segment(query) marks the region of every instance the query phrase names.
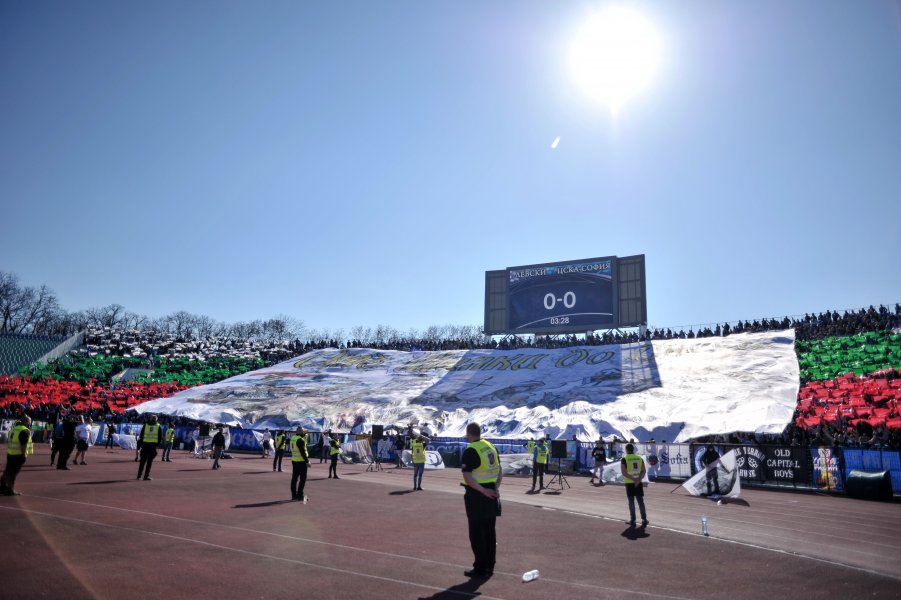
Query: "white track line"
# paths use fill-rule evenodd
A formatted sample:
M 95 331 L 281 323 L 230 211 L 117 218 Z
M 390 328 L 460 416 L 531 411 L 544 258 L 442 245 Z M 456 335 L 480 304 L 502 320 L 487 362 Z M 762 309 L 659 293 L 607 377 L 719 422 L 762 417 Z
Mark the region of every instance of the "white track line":
M 375 554 L 391 558 L 423 562 L 445 567 L 464 569 L 468 567 L 451 563 L 340 544 L 242 527 L 125 508 L 49 497 L 29 495 L 28 497 L 132 513 L 213 527 L 223 528 L 250 533 L 315 544 L 353 551 Z M 670 600 L 691 600 L 685 597 L 568 581 L 541 577 L 542 581 L 552 583 L 609 592 Z M 71 517 L 59 516 L 43 512 L 11 507 L 0 506 L 2 508 L 92 524 L 108 525 Z M 206 545 L 220 547 L 216 544 L 160 533 L 155 534 L 180 540 L 185 539 Z M 220 546 L 224 548 L 260 556 L 271 556 L 244 550 Z M 495 575 L 503 575 L 519 579 L 519 574 L 495 571 Z M 369 577 L 404 583 L 403 581 L 347 571 Z M 472 597 L 491 598 L 477 593 L 456 592 Z M 109 524 L 109 526 L 136 531 L 146 531 L 133 528 Z M 330 567 L 320 566 L 322 568 L 340 572 L 345 571 Z M 310 563 L 290 560 L 299 564 L 317 566 Z M 413 585 L 419 585 L 430 588 L 432 587 L 409 582 Z M 272 557 L 282 560 L 282 557 Z
M 901 580 L 901 575 L 893 575 L 827 559 L 796 552 L 769 547 L 747 542 L 723 538 L 703 536 L 699 534 L 677 529 L 655 525 L 651 525 L 647 527 L 675 533 L 697 537 L 708 537 L 708 539 L 789 556 L 812 560 L 833 566 L 842 567 L 868 574 L 886 577 L 892 579 Z M 623 520 L 604 516 L 570 510 L 564 510 L 548 507 L 541 507 L 547 510 L 551 510 L 584 517 L 619 522 Z
M 186 542 L 261 558 L 271 559 L 335 572 L 347 575 L 354 575 L 387 582 L 417 587 L 439 592 L 448 592 L 470 597 L 477 597 L 495 600 L 504 600 L 496 597 L 485 596 L 480 593 L 475 593 L 449 589 L 398 579 L 370 574 L 297 560 L 281 556 L 266 554 L 219 544 L 137 528 L 105 523 L 15 507 L 0 506 L 0 509 L 22 512 L 28 514 L 109 528 L 113 528 L 131 532 L 148 534 L 179 541 Z

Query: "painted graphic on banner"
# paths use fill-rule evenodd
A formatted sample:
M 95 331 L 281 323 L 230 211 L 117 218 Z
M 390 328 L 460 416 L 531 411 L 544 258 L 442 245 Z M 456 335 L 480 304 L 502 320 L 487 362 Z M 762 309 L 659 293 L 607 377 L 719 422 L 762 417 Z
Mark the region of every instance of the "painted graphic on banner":
M 653 478 L 672 478 L 681 479 L 690 477 L 692 473 L 690 455 L 691 455 L 690 444 L 658 444 L 635 444 L 636 452 L 647 457 L 646 464 L 649 476 Z
M 736 456 L 736 465 L 740 478 L 747 482 L 760 483 L 765 483 L 766 479 L 766 455 L 761 449 L 755 446 L 739 446 L 734 449 Z
M 558 438 L 595 439 L 613 434 L 621 438 L 686 440 L 709 434 L 736 431 L 780 433 L 790 421 L 797 403 L 799 369 L 794 349 L 794 332 L 790 330 L 714 338 L 666 340 L 619 345 L 540 349 L 409 352 L 359 348 L 317 350 L 282 363 L 136 406 L 138 413 L 152 412 L 253 429 L 291 429 L 299 424 L 310 430 L 347 430 L 373 423 L 428 422 L 437 436 L 464 437 L 467 423 L 474 420 L 483 425 L 485 437 L 523 438 L 547 432 Z
M 838 449 L 824 447 L 810 449 L 812 459 L 814 486 L 818 489 L 826 491 L 843 491 L 843 477 L 841 472 L 838 453 Z
M 796 486 L 808 486 L 811 458 L 807 449 L 798 447 L 764 447 L 764 453 L 766 457 L 766 477 L 767 483 L 785 484 L 789 483 Z

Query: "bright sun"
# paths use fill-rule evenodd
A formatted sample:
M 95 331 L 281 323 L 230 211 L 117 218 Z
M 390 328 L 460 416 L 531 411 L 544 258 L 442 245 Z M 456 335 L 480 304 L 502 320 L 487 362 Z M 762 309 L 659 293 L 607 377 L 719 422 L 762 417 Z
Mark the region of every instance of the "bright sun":
M 570 64 L 574 77 L 580 88 L 592 98 L 608 106 L 614 113 L 629 99 L 645 88 L 655 74 L 660 57 L 661 45 L 656 31 L 650 22 L 634 11 L 620 7 L 612 7 L 592 16 L 579 32 L 571 48 Z

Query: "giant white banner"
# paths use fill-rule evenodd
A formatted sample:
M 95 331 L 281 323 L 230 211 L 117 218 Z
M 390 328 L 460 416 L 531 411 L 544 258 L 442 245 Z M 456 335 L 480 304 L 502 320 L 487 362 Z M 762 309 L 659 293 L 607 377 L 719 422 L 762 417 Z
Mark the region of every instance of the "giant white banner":
M 301 424 L 310 429 L 366 429 L 367 424 L 403 425 L 409 422 L 429 423 L 436 435 L 463 437 L 467 422 L 478 421 L 487 437 L 530 437 L 538 433 L 592 440 L 614 434 L 624 439 L 682 441 L 704 435 L 740 431 L 780 433 L 792 418 L 799 386 L 799 369 L 794 350 L 794 331 L 786 331 L 687 340 L 670 340 L 621 345 L 541 349 L 408 352 L 365 349 L 330 349 L 315 351 L 277 365 L 139 405 L 138 412 L 155 412 L 254 428 L 286 429 Z

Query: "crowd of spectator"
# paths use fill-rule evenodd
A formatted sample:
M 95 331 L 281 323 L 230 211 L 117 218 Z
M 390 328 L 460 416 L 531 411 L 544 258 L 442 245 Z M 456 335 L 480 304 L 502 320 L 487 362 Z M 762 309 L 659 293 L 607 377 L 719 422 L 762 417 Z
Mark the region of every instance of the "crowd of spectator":
M 293 344 L 287 341 L 274 341 L 264 342 L 249 340 L 237 340 L 232 338 L 213 336 L 196 339 L 161 331 L 132 329 L 126 330 L 105 327 L 103 328 L 89 328 L 86 332 L 83 344 L 76 352 L 90 356 L 109 355 L 146 359 L 149 365 L 163 356 L 170 359 L 179 358 L 191 360 L 206 360 L 217 358 L 262 359 L 270 364 L 284 360 L 296 354 Z
M 467 338 L 423 338 L 395 337 L 382 341 L 343 340 L 333 339 L 258 342 L 211 336 L 201 339 L 176 336 L 170 333 L 147 330 L 119 330 L 107 327 L 88 329 L 85 339 L 85 345 L 78 351 L 93 356 L 102 354 L 144 358 L 152 365 L 154 357 L 183 357 L 193 360 L 205 360 L 215 357 L 260 358 L 270 365 L 294 356 L 326 348 L 372 348 L 381 350 L 416 351 L 436 351 L 481 349 L 550 348 L 580 345 L 603 345 L 635 343 L 641 341 L 719 337 L 748 332 L 761 332 L 794 328 L 798 340 L 807 340 L 897 328 L 901 327 L 901 303 L 891 308 L 883 306 L 841 312 L 832 311 L 795 317 L 769 318 L 699 326 L 687 329 L 657 328 L 624 331 L 614 330 L 592 333 L 549 336 L 506 336 L 497 338 L 477 334 Z
M 106 357 L 121 357 L 149 369 L 158 369 L 174 387 L 168 392 L 154 389 L 157 398 L 182 390 L 192 370 L 205 369 L 203 377 L 195 377 L 188 385 L 212 382 L 235 374 L 227 363 L 238 361 L 246 368 L 260 368 L 309 352 L 326 348 L 373 348 L 382 350 L 427 351 L 485 349 L 550 348 L 583 345 L 624 344 L 650 340 L 699 338 L 794 328 L 798 340 L 811 340 L 901 328 L 901 305 L 896 304 L 893 309 L 883 306 L 842 312 L 834 311 L 797 317 L 761 319 L 678 330 L 657 328 L 631 331 L 611 331 L 581 335 L 541 336 L 509 336 L 496 339 L 486 336 L 474 336 L 464 339 L 421 339 L 398 337 L 379 343 L 366 343 L 360 340 L 342 341 L 337 340 L 258 342 L 216 337 L 197 339 L 151 330 L 119 330 L 107 327 L 89 329 L 86 333 L 84 345 L 73 353 L 83 359 L 102 360 Z M 800 445 L 834 444 L 867 447 L 901 447 L 901 430 L 837 420 L 806 428 L 794 422 L 779 436 L 734 433 L 719 437 L 748 442 Z M 80 413 L 96 422 L 111 419 L 120 422 L 140 418 L 133 412 L 123 412 L 122 402 L 84 402 L 83 393 L 71 397 L 43 399 L 18 397 L 0 405 L 0 417 L 10 418 L 25 412 L 37 420 L 54 422 L 61 414 Z M 152 375 L 144 375 L 142 381 L 153 382 Z M 91 380 L 87 387 L 102 386 Z M 130 402 L 124 408 L 131 408 L 136 402 Z

